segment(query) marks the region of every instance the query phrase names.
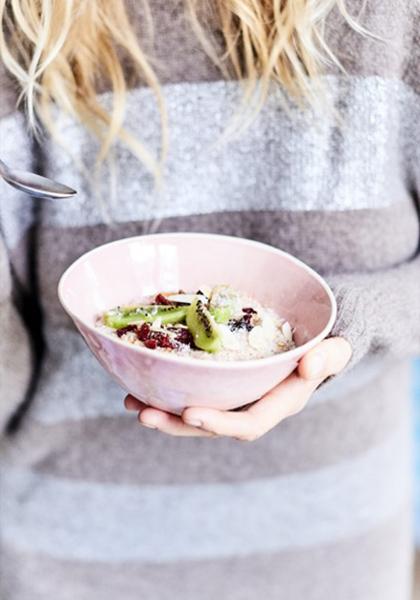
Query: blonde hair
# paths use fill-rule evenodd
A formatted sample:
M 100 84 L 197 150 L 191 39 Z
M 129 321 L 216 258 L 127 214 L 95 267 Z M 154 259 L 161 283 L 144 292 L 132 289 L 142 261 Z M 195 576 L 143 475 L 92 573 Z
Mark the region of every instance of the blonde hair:
M 121 138 L 149 170 L 157 174 L 157 162 L 143 145 L 123 128 L 127 83 L 124 65 L 128 65 L 141 81 L 153 90 L 160 108 L 162 124 L 162 149 L 166 147 L 166 114 L 158 79 L 132 28 L 122 0 L 0 0 L 0 57 L 6 68 L 20 84 L 21 96 L 25 103 L 29 124 L 35 131 L 39 122 L 54 136 L 53 106 L 58 106 L 80 121 L 100 139 L 99 162 L 106 157 L 116 139 Z M 270 85 L 277 82 L 290 96 L 315 104 L 317 93 L 313 85 L 327 64 L 341 65 L 326 42 L 325 32 L 326 19 L 333 8 L 337 8 L 351 27 L 361 33 L 367 33 L 348 12 L 343 0 L 214 0 L 211 10 L 223 34 L 223 52 L 217 52 L 206 29 L 201 8 L 203 0 L 185 0 L 192 24 L 206 51 L 218 66 L 222 75 L 244 81 L 246 101 L 260 108 L 267 97 Z M 98 99 L 97 90 L 100 79 L 112 90 L 113 103 L 110 112 L 106 111 Z M 146 19 L 150 22 L 148 0 L 141 3 Z

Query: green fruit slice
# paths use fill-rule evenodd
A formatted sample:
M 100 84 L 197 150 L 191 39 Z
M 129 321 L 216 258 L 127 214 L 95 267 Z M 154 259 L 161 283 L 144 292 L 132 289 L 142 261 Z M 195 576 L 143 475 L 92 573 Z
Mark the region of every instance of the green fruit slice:
M 181 323 L 186 319 L 187 307 L 181 307 L 162 305 L 146 305 L 148 306 L 126 307 L 119 307 L 106 312 L 103 317 L 103 321 L 105 325 L 111 328 L 118 329 L 128 325 L 146 322 L 151 324 L 159 318 L 164 325 Z
M 226 324 L 234 316 L 238 301 L 237 295 L 232 288 L 226 285 L 220 285 L 213 288 L 210 298 L 209 311 L 214 317 L 217 323 Z
M 210 306 L 209 309 L 210 314 L 214 317 L 216 323 L 221 324 L 227 324 L 232 317 L 233 313 L 232 307 L 226 306 Z
M 219 351 L 221 348 L 221 335 L 214 318 L 206 307 L 202 300 L 198 298 L 188 307 L 186 319 L 187 325 L 193 337 L 195 345 L 202 350 L 212 353 Z

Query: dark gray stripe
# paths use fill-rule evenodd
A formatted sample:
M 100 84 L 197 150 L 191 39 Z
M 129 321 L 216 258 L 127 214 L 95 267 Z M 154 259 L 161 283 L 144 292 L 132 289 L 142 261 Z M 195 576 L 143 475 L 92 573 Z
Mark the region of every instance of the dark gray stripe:
M 322 273 L 347 272 L 386 269 L 406 260 L 416 252 L 419 236 L 419 224 L 413 200 L 381 210 L 343 211 L 326 213 L 321 211 L 298 212 L 288 211 L 271 212 L 265 211 L 235 213 L 230 212 L 165 219 L 160 223 L 159 231 L 164 232 L 184 231 L 218 233 L 254 239 L 279 247 L 295 255 Z M 115 224 L 111 227 L 105 225 L 57 228 L 44 226 L 39 233 L 39 258 L 41 285 L 43 292 L 42 300 L 48 312 L 49 321 L 55 326 L 70 322 L 58 302 L 56 290 L 61 273 L 80 255 L 98 245 L 120 238 L 143 234 L 147 229 L 147 223 L 132 222 L 123 224 Z M 51 248 L 55 249 L 52 255 Z
M 25 552 L 42 552 L 58 558 L 69 559 L 117 562 L 133 559 L 148 562 L 157 562 L 239 556 L 326 544 L 368 531 L 397 513 L 408 502 L 410 477 L 407 431 L 405 427 L 399 429 L 383 442 L 350 461 L 346 461 L 314 471 L 235 483 L 167 485 L 118 485 L 69 480 L 39 474 L 23 469 L 3 468 L 0 474 L 2 494 L 2 536 L 5 544 Z
M 131 484 L 173 484 L 232 482 L 246 481 L 257 476 L 263 478 L 317 469 L 359 456 L 373 446 L 381 443 L 398 427 L 405 423 L 408 432 L 409 394 L 409 376 L 404 366 L 375 378 L 361 390 L 335 396 L 333 383 L 324 387 L 301 414 L 286 421 L 256 443 L 246 444 L 227 439 L 208 440 L 175 438 L 142 428 L 137 422 L 134 415 L 90 416 L 85 412 L 92 407 L 96 397 L 86 392 L 96 385 L 89 379 L 80 396 L 75 389 L 70 396 L 85 414 L 87 418 L 82 421 L 82 412 L 76 421 L 69 419 L 49 424 L 33 421 L 33 417 L 24 423 L 19 442 L 2 449 L 3 463 L 19 467 L 30 466 L 34 471 L 69 479 Z M 56 391 L 36 403 L 54 411 L 56 403 L 56 418 L 74 415 L 74 409 L 69 413 L 62 392 Z M 122 412 L 122 393 L 105 396 L 108 383 L 104 378 L 104 389 L 99 394 L 103 414 L 115 406 Z
M 330 598 L 336 600 L 409 600 L 411 583 L 411 559 L 412 555 L 410 510 L 406 510 L 366 533 L 347 540 L 310 549 L 291 550 L 265 555 L 185 562 L 164 565 L 142 564 L 131 561 L 114 565 L 100 562 L 82 562 L 54 560 L 44 555 L 15 553 L 9 548 L 2 547 L 2 576 L 0 580 L 0 596 L 5 600 L 114 600 L 122 598 L 126 600 L 213 600 L 218 599 L 241 600 L 325 600 Z

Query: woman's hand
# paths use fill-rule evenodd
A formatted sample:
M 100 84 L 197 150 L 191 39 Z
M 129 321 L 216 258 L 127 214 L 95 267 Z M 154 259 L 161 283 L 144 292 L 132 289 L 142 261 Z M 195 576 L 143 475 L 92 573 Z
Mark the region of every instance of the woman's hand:
M 199 436 L 203 437 L 226 436 L 242 440 L 251 441 L 258 439 L 286 418 L 299 412 L 304 408 L 315 389 L 327 378 L 340 372 L 347 364 L 351 356 L 351 348 L 348 342 L 342 338 L 329 338 L 308 352 L 301 360 L 297 368 L 291 375 L 258 401 L 245 409 L 237 411 L 226 411 L 197 407 L 186 408 L 180 417 L 148 406 L 130 395 L 125 398 L 125 406 L 127 410 L 138 412 L 138 421 L 146 427 L 157 429 L 168 434 L 179 436 Z

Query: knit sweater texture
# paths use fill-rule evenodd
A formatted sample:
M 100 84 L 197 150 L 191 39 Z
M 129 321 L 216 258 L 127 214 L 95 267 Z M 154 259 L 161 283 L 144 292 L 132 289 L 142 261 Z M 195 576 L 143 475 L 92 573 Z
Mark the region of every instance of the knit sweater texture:
M 411 575 L 409 357 L 420 352 L 420 267 L 419 244 L 420 141 L 420 54 L 417 1 L 369 0 L 360 21 L 384 41 L 355 34 L 335 11 L 328 20 L 328 40 L 346 68 L 345 74 L 331 67 L 322 78 L 328 98 L 341 116 L 339 124 L 330 110 L 320 116 L 299 106 L 285 112 L 279 90 L 274 89 L 258 117 L 240 136 L 216 145 L 240 102 L 241 88 L 237 82 L 224 80 L 202 49 L 189 24 L 182 1 L 154 1 L 155 44 L 147 49 L 154 55 L 168 112 L 170 139 L 163 186 L 157 193 L 151 176 L 120 142 L 114 151 L 118 188 L 114 195 L 107 183 L 93 193 L 84 176 L 93 169 L 98 144 L 79 123 L 57 110 L 56 125 L 66 148 L 46 138 L 40 146 L 31 140 L 24 114 L 16 108 L 17 86 L 0 66 L 0 156 L 9 164 L 63 181 L 80 191 L 74 200 L 37 202 L 0 182 L 0 597 L 4 600 L 215 600 L 326 600 L 409 600 Z M 110 379 L 91 354 L 59 304 L 56 291 L 60 274 L 81 254 L 104 242 L 153 231 L 196 231 L 221 233 L 264 241 L 298 256 L 327 278 L 338 300 L 338 317 L 332 334 L 346 337 L 354 348 L 350 365 L 315 393 L 306 409 L 250 445 L 229 439 L 174 438 L 142 428 L 123 408 L 123 390 Z M 160 146 L 159 114 L 153 92 L 140 82 L 128 91 L 126 127 L 155 152 Z M 145 36 L 140 2 L 126 2 L 141 40 Z M 105 85 L 99 94 L 104 105 L 111 105 L 111 94 Z M 349 2 L 351 13 L 356 15 L 362 3 Z

